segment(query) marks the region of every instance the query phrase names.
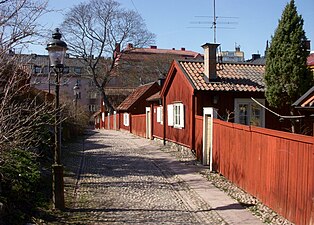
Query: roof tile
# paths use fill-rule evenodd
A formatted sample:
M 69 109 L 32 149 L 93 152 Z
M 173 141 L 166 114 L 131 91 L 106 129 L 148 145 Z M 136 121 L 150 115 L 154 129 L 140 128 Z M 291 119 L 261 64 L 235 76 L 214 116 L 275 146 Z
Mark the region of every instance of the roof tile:
M 181 60 L 183 61 L 178 61 L 181 66 L 196 88 L 198 90 L 232 91 L 255 92 L 261 92 L 265 91 L 265 85 L 263 79 L 265 69 L 265 65 L 256 65 L 244 63 L 243 64 L 237 63 L 227 63 L 217 64 L 217 79 L 213 82 L 206 82 L 203 71 L 204 63 L 200 61 L 191 61 Z
M 117 108 L 117 110 L 120 110 L 125 111 L 129 110 L 132 105 L 144 94 L 156 83 L 154 82 L 140 86 L 131 93 Z

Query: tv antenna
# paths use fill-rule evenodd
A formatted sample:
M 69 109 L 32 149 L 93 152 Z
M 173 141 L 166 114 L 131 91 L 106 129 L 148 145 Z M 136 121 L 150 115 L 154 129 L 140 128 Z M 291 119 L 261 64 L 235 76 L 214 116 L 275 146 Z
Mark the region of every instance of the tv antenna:
M 223 26 L 221 26 L 217 27 L 217 24 L 230 25 L 234 25 L 238 24 L 238 22 L 232 21 L 221 21 L 217 22 L 218 19 L 237 19 L 240 17 L 225 17 L 217 16 L 216 13 L 216 0 L 213 0 L 213 16 L 196 16 L 194 17 L 201 18 L 213 18 L 213 22 L 205 21 L 193 21 L 189 23 L 194 24 L 211 24 L 211 26 L 209 27 L 187 27 L 190 28 L 204 28 L 209 29 L 207 28 L 213 29 L 213 35 L 214 43 L 216 43 L 217 39 L 217 28 L 222 29 L 235 29 L 235 27 Z

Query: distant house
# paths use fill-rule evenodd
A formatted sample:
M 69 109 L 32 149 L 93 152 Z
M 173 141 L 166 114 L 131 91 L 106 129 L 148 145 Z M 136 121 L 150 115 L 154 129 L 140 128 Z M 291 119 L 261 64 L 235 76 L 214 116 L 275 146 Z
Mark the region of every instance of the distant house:
M 187 50 L 185 48 L 175 49 L 161 49 L 156 46 L 152 46 L 145 48 L 136 48 L 130 42 L 125 48 L 121 50 L 121 46 L 117 45 L 114 53 L 116 57 L 116 68 L 110 78 L 110 80 L 105 90 L 109 98 L 120 104 L 134 89 L 141 85 L 156 81 L 160 78 L 165 77 L 168 71 L 172 60 L 177 59 L 197 58 L 202 56 L 199 53 Z
M 311 53 L 307 59 L 307 64 L 312 71 L 314 72 L 314 53 Z
M 61 77 L 60 94 L 61 99 L 67 99 L 71 101 L 75 98 L 73 89 L 76 84 L 79 88 L 78 91 L 78 97 L 77 101 L 80 106 L 84 107 L 85 111 L 90 113 L 91 115 L 99 110 L 99 103 L 101 98 L 101 94 L 97 89 L 93 81 L 92 77 L 87 71 L 86 67 L 80 58 L 72 58 L 67 55 L 65 59 L 65 65 L 64 72 Z M 48 55 L 26 54 L 21 54 L 16 56 L 20 58 L 22 64 L 23 64 L 27 67 L 31 74 L 31 85 L 36 88 L 50 93 L 54 93 L 55 88 L 54 79 L 54 75 L 50 69 L 50 64 Z
M 311 88 L 295 102 L 291 105 L 299 112 L 299 114 L 304 116 L 303 121 L 304 119 L 304 129 L 305 127 L 309 130 L 306 130 L 306 132 L 311 134 L 314 135 L 314 90 L 314 86 Z M 314 61 L 313 64 L 314 66 Z
M 243 62 L 245 61 L 244 56 L 244 52 L 240 50 L 240 46 L 236 46 L 235 49 L 235 51 L 221 51 L 217 53 L 218 58 L 222 61 L 220 62 Z
M 216 58 L 216 52 L 217 44 L 206 44 L 202 46 L 204 49 L 204 60 L 174 60 L 171 66 L 160 94 L 163 110 L 163 125 L 165 126 L 162 132 L 162 138 L 166 141 L 174 142 L 192 149 L 196 149 L 195 146 L 195 120 L 197 116 L 202 116 L 204 112 L 204 107 L 209 107 L 213 108 L 219 118 L 241 124 L 272 128 L 277 128 L 278 120 L 272 115 L 266 112 L 264 108 L 255 103 L 251 98 L 255 99 L 264 105 L 267 105 L 264 95 L 265 87 L 263 79 L 264 69 L 264 65 L 259 65 L 247 63 L 235 63 L 233 62 L 217 63 Z
M 150 138 L 151 136 L 151 121 L 151 114 L 149 104 L 146 100 L 148 97 L 160 91 L 160 87 L 157 82 L 153 82 L 140 86 L 131 93 L 117 108 L 119 116 L 119 125 L 120 129 L 126 130 L 136 134 L 140 136 Z

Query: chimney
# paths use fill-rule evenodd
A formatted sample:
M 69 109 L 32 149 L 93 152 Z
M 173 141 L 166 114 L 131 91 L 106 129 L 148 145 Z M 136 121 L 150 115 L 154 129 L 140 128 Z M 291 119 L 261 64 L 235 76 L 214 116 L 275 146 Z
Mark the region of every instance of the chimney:
M 260 59 L 261 57 L 261 55 L 259 54 L 252 54 L 252 60 Z
M 150 46 L 151 49 L 157 49 L 157 46 Z
M 113 55 L 114 58 L 117 58 L 121 51 L 121 47 L 120 43 L 115 43 L 115 49 Z
M 183 47 L 181 47 L 181 51 L 185 51 L 185 48 Z
M 305 43 L 306 50 L 309 52 L 311 51 L 311 41 L 310 40 L 306 40 Z
M 217 78 L 216 67 L 216 53 L 217 47 L 221 44 L 211 43 L 207 43 L 201 46 L 204 50 L 204 73 L 208 78 L 209 80 L 213 80 Z
M 164 77 L 160 77 L 159 76 L 158 80 L 157 84 L 158 83 L 160 87 L 164 87 L 163 86 L 165 79 Z
M 128 50 L 133 49 L 133 44 L 132 43 L 128 43 L 127 46 L 127 48 Z

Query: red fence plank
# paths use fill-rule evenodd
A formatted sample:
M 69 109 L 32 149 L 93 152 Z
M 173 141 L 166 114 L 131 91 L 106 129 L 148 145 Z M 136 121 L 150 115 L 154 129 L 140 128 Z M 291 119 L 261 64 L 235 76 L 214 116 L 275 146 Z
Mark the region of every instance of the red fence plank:
M 299 224 L 309 224 L 311 215 L 314 209 L 312 209 L 314 193 L 313 182 L 314 177 L 313 160 L 314 149 L 312 137 L 270 130 L 262 128 L 252 127 L 229 123 L 214 119 L 213 161 L 214 169 L 215 169 L 240 187 L 258 198 L 265 204 L 294 223 Z
M 146 136 L 146 114 L 141 114 L 139 115 L 132 115 L 131 119 L 132 127 L 132 133 L 139 136 L 144 137 Z

